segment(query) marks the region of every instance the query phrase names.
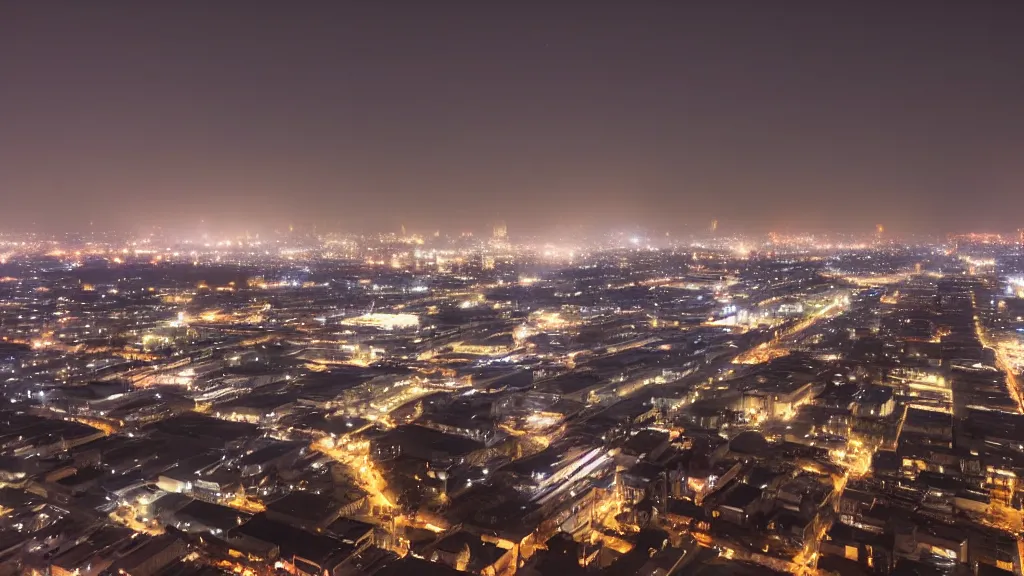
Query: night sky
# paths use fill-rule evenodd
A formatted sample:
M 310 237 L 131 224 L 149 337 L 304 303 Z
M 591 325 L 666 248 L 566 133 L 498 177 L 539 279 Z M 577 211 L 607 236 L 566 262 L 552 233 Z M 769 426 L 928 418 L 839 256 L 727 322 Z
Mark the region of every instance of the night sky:
M 1024 3 L 1019 0 L 738 1 L 612 2 L 347 2 L 324 2 L 2 2 L 0 11 L 0 226 L 49 231 L 94 227 L 140 230 L 149 224 L 190 231 L 202 220 L 210 229 L 266 229 L 317 224 L 321 229 L 483 231 L 502 218 L 513 235 L 582 226 L 684 231 L 717 217 L 723 231 L 870 231 L 877 222 L 898 233 L 973 230 L 1009 231 L 1024 226 Z

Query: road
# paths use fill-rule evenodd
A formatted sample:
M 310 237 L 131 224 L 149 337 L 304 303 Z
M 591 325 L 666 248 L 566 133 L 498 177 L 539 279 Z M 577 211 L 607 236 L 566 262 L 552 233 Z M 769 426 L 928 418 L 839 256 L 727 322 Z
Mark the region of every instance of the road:
M 981 323 L 980 319 L 976 317 L 975 324 L 977 337 L 983 346 L 993 350 L 996 361 L 996 367 L 1005 374 L 1007 387 L 1011 397 L 1015 399 L 1018 405 L 1018 413 L 1024 413 L 1024 400 L 1018 379 L 1012 365 L 1008 360 L 1000 349 L 998 344 L 990 341 L 984 328 Z
M 763 343 L 754 348 L 737 355 L 734 362 L 738 364 L 759 364 L 789 353 L 789 348 L 794 345 L 800 335 L 823 319 L 833 318 L 845 312 L 848 307 L 849 293 L 844 293 L 835 298 L 833 302 L 786 329 L 772 341 Z

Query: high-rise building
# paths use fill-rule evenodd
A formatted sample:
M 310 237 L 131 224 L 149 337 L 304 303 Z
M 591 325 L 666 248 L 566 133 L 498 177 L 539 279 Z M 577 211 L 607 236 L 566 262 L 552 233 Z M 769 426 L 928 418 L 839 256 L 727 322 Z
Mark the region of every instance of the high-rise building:
M 497 240 L 503 240 L 507 239 L 507 227 L 504 221 L 499 221 L 494 225 L 493 230 L 493 238 Z

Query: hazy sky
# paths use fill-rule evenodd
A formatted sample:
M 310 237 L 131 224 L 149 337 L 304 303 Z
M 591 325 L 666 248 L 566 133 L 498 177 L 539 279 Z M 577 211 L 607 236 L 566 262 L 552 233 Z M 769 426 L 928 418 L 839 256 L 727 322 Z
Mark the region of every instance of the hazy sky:
M 464 1 L 140 2 L 32 1 L 0 4 L 0 225 L 52 230 L 161 224 L 191 228 L 202 218 L 213 226 L 264 228 L 315 222 L 330 228 L 481 230 L 497 219 L 507 220 L 510 232 L 540 231 L 556 224 L 633 225 L 672 230 L 718 218 L 723 230 L 869 230 L 879 221 L 893 231 L 1008 230 L 1024 227 L 1024 6 L 1020 0 L 557 1 L 491 2 Z

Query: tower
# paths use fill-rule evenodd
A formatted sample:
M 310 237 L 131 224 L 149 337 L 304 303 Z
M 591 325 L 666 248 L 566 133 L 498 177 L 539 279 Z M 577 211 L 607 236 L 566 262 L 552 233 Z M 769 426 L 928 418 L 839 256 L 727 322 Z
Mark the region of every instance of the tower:
M 496 240 L 507 240 L 507 227 L 504 221 L 499 221 L 494 225 L 493 230 L 493 238 Z

